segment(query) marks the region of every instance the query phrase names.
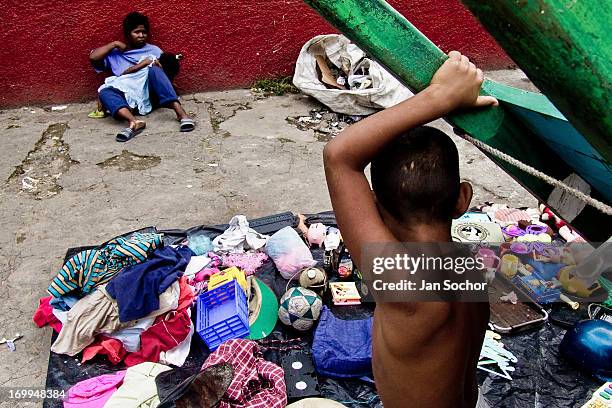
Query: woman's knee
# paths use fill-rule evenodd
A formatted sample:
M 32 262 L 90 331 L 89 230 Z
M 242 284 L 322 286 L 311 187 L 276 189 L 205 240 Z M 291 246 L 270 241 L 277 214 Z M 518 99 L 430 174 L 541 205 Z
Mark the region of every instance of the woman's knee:
M 102 89 L 98 94 L 99 99 L 103 107 L 110 112 L 113 117 L 117 118 L 117 112 L 122 108 L 129 108 L 127 102 L 123 93 L 115 88 L 110 87 Z
M 161 67 L 154 65 L 150 67 L 149 68 L 148 75 L 150 79 L 152 78 L 156 80 L 160 80 L 161 79 L 170 82 L 166 74 Z

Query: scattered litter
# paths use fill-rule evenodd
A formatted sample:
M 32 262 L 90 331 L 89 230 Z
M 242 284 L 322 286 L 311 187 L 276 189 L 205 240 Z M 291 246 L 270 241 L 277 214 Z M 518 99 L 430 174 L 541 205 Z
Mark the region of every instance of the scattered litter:
M 30 191 L 35 190 L 39 180 L 27 176 L 22 179 L 22 189 Z
M 513 291 L 512 291 L 508 293 L 504 293 L 500 298 L 500 301 L 507 302 L 509 302 L 513 304 L 517 304 L 518 300 L 518 298 L 515 292 Z
M 338 113 L 336 113 L 326 109 L 313 109 L 308 116 L 287 117 L 286 120 L 289 123 L 294 125 L 299 129 L 303 131 L 310 130 L 314 130 L 319 139 L 322 137 L 333 138 L 351 124 L 363 119 L 366 116 L 358 115 L 349 115 Z
M 12 352 L 16 351 L 15 341 L 19 340 L 24 336 L 20 333 L 16 333 L 15 337 L 11 339 L 8 339 L 4 338 L 0 339 L 0 344 L 6 344 L 8 349 Z
M 515 368 L 510 365 L 510 363 L 517 363 L 518 360 L 514 354 L 504 348 L 504 344 L 499 341 L 498 340 L 502 337 L 497 334 L 488 330 L 487 329 L 484 342 L 481 350 L 480 357 L 477 367 L 479 369 L 503 378 L 510 380 L 513 380 L 509 373 L 515 371 Z M 495 370 L 496 367 L 499 371 Z
M 67 109 L 68 106 L 66 105 L 59 105 L 57 106 L 53 106 L 51 107 L 51 111 L 63 111 L 63 110 Z
M 218 167 L 218 163 L 208 163 L 207 165 L 211 167 Z

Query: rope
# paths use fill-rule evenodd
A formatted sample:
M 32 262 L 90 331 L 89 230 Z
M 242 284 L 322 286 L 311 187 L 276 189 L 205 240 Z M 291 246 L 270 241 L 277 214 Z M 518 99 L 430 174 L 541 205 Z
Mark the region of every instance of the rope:
M 600 201 L 593 198 L 579 190 L 569 186 L 562 182 L 516 159 L 511 156 L 500 151 L 466 134 L 460 134 L 459 136 L 470 142 L 482 150 L 496 157 L 501 160 L 506 162 L 531 175 L 542 180 L 547 183 L 555 187 L 557 187 L 574 196 L 591 206 L 608 215 L 612 215 L 612 207 Z

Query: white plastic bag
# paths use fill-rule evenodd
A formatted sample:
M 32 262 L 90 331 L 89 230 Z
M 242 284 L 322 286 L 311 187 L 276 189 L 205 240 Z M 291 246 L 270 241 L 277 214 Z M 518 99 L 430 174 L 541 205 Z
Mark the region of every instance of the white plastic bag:
M 367 58 L 364 52 L 342 35 L 319 35 L 308 41 L 302 48 L 297 60 L 293 80 L 293 84 L 303 92 L 315 98 L 336 112 L 351 115 L 369 115 L 380 109 L 390 107 L 409 98 L 413 93 L 375 61 Z M 338 67 L 348 70 L 349 82 L 358 78 L 359 69 L 363 67 L 368 69 L 372 84 L 370 88 L 353 90 L 329 89 L 319 80 L 315 55 L 326 55 L 332 63 Z
M 249 227 L 248 219 L 243 215 L 236 215 L 230 220 L 228 228 L 220 235 L 214 238 L 212 243 L 215 252 L 241 253 L 247 250 L 252 249 L 257 250 L 265 245 L 268 236 L 261 234 Z
M 269 238 L 266 244 L 265 251 L 272 259 L 284 279 L 291 279 L 300 271 L 305 268 L 314 266 L 316 262 L 313 258 L 310 251 L 304 242 L 293 228 L 287 226 L 278 231 Z

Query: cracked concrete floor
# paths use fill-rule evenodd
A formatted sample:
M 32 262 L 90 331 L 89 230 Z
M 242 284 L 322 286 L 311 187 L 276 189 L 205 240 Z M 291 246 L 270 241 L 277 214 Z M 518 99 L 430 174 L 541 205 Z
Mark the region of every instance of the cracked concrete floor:
M 247 90 L 232 91 L 186 95 L 182 99 L 186 109 L 194 114 L 198 125 L 193 133 L 180 134 L 171 111 L 159 110 L 147 117 L 147 130 L 126 144 L 115 143 L 114 135 L 121 127 L 111 119 L 93 120 L 86 117 L 94 104 L 72 104 L 62 111 L 46 111 L 39 107 L 0 111 L 0 149 L 3 153 L 0 169 L 0 266 L 0 297 L 5 301 L 0 307 L 0 337 L 21 333 L 25 336 L 16 343 L 17 351 L 11 352 L 0 345 L 0 386 L 43 386 L 45 381 L 50 343 L 50 328 L 37 329 L 30 319 L 49 282 L 60 267 L 66 248 L 100 243 L 120 233 L 151 225 L 161 228 L 184 228 L 196 225 L 226 222 L 239 212 L 250 218 L 286 211 L 315 212 L 331 209 L 325 185 L 321 156 L 324 143 L 317 141 L 312 130 L 302 131 L 287 122 L 285 117 L 305 115 L 319 104 L 302 95 L 257 99 Z M 536 204 L 536 200 L 469 143 L 452 136 L 460 149 L 462 177 L 474 185 L 475 202 L 496 201 L 518 206 Z M 524 87 L 529 87 L 519 70 L 491 73 L 501 81 Z M 435 125 L 452 135 L 447 123 L 438 120 Z

